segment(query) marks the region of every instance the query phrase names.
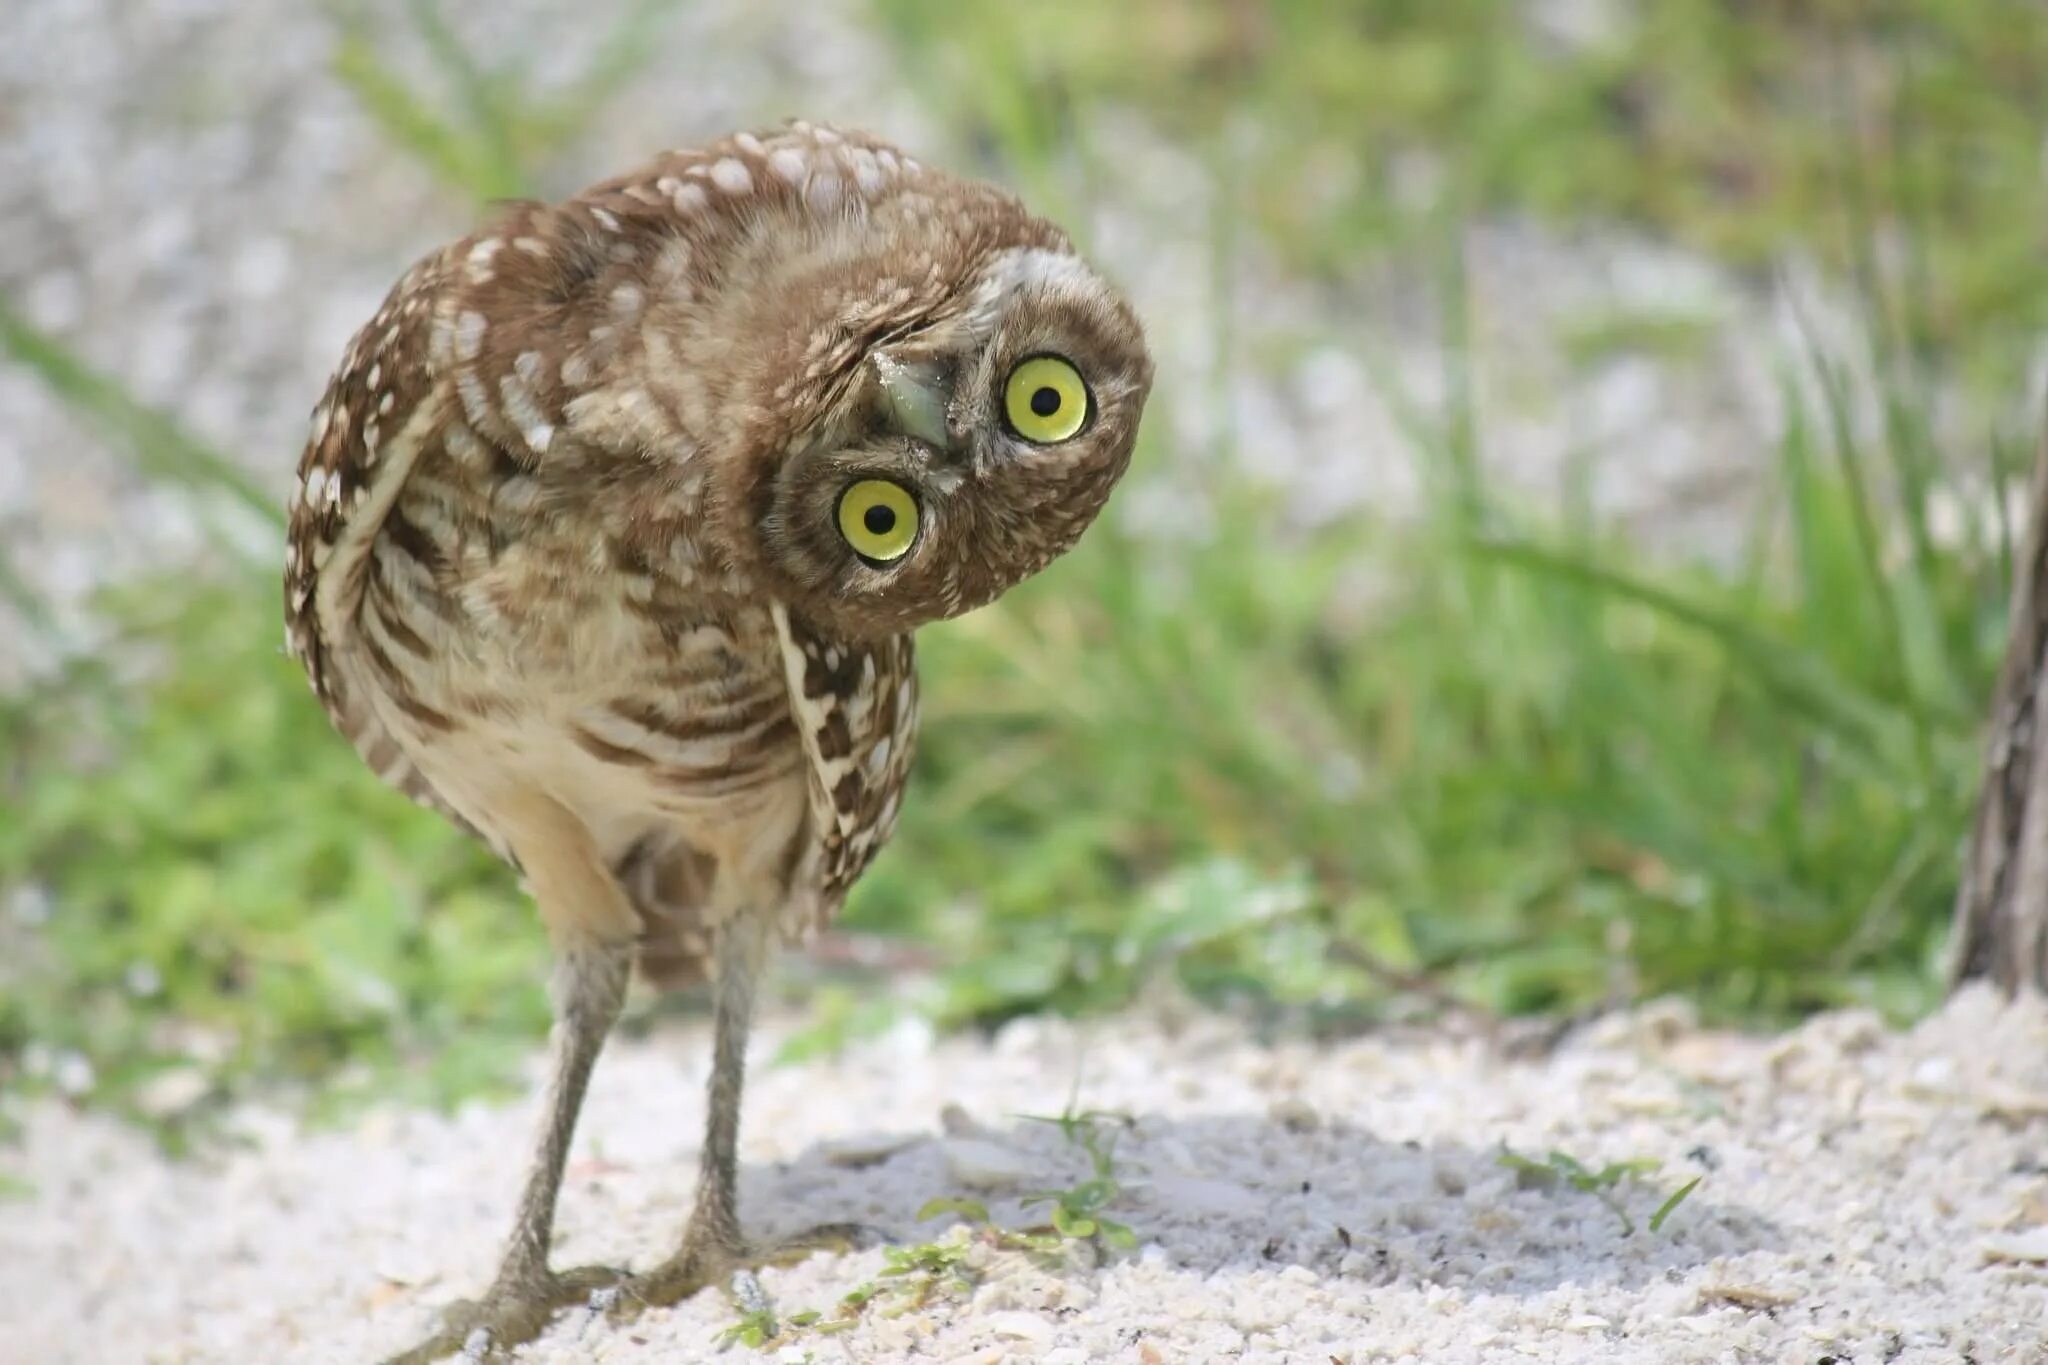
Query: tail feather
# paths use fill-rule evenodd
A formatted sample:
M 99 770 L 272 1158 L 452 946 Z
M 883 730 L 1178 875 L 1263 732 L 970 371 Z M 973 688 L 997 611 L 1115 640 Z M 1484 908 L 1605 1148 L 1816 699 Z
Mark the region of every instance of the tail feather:
M 678 841 L 642 839 L 617 860 L 612 870 L 640 917 L 642 928 L 637 961 L 642 975 L 658 989 L 683 989 L 709 977 L 713 939 L 702 920 L 701 909 L 707 902 L 715 869 L 714 860 Z

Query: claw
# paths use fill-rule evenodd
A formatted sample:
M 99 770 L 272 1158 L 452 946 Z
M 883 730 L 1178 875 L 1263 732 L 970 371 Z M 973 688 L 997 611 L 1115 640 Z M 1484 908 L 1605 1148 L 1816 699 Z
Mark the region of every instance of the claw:
M 770 1244 L 735 1249 L 713 1245 L 704 1240 L 688 1239 L 677 1253 L 650 1271 L 624 1279 L 607 1307 L 608 1315 L 616 1322 L 628 1321 L 651 1307 L 672 1306 L 724 1280 L 742 1306 L 752 1309 L 756 1299 L 765 1304 L 766 1296 L 753 1272 L 766 1267 L 787 1268 L 820 1253 L 842 1254 L 889 1239 L 880 1230 L 855 1223 L 825 1224 Z
M 495 1287 L 481 1300 L 458 1302 L 445 1311 L 442 1327 L 425 1341 L 387 1360 L 383 1365 L 424 1365 L 452 1357 L 471 1362 L 483 1361 L 533 1339 L 546 1329 L 559 1311 L 581 1302 L 595 1307 L 598 1296 L 616 1292 L 624 1273 L 607 1267 L 585 1267 L 549 1276 L 537 1282 Z

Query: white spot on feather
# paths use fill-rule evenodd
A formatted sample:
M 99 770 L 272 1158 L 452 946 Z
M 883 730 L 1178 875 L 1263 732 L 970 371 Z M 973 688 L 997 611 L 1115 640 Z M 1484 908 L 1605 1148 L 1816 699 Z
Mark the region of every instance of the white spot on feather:
M 752 188 L 752 178 L 746 166 L 736 158 L 726 157 L 713 164 L 709 172 L 712 182 L 728 194 L 739 195 L 748 193 Z
M 469 310 L 462 313 L 457 321 L 455 339 L 457 357 L 463 360 L 474 360 L 479 353 L 487 325 L 486 319 L 480 312 Z
M 491 260 L 504 244 L 500 238 L 488 237 L 479 241 L 471 248 L 466 261 L 466 274 L 470 282 L 478 285 L 490 282 L 494 276 Z
M 545 453 L 552 438 L 554 427 L 540 407 L 533 393 L 518 375 L 504 375 L 499 382 L 505 416 L 519 429 L 528 446 L 537 454 Z
M 856 183 L 863 194 L 873 195 L 882 188 L 884 178 L 874 152 L 865 148 L 854 148 L 850 154 Z
M 678 212 L 685 214 L 695 214 L 702 211 L 708 203 L 708 198 L 701 186 L 689 183 L 677 182 L 677 187 L 671 194 L 671 199 Z

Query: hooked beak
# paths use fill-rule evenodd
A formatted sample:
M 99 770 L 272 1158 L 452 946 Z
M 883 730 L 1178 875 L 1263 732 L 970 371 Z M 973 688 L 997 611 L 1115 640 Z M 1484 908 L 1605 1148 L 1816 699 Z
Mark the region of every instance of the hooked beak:
M 952 395 L 953 372 L 951 366 L 932 359 L 901 360 L 885 352 L 877 352 L 872 359 L 887 410 L 894 425 L 905 434 L 942 451 L 951 451 L 957 445 L 948 427 L 947 417 Z

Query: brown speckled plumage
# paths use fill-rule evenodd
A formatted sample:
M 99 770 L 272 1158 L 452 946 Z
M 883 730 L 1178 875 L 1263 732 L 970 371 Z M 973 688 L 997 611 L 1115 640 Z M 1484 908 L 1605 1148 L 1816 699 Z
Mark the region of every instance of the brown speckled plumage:
M 632 960 L 663 981 L 718 977 L 720 1044 L 703 1194 L 667 1290 L 736 1246 L 729 1171 L 746 997 L 763 936 L 800 937 L 825 923 L 894 828 L 918 730 L 912 630 L 985 603 L 1068 548 L 1097 514 L 1126 464 L 1152 374 L 1136 318 L 1051 226 L 996 189 L 943 176 L 873 138 L 799 123 L 662 157 L 560 204 L 520 203 L 412 267 L 352 343 L 315 412 L 292 503 L 285 580 L 286 640 L 336 724 L 383 779 L 464 824 L 523 869 L 558 952 L 558 1068 L 549 1120 L 505 1270 L 472 1321 L 509 1342 L 563 1283 L 545 1269 L 546 1229 L 574 1110 Z M 1068 360 L 1088 385 L 1087 423 L 1059 441 L 1025 441 L 1005 414 L 1004 377 L 1042 353 Z M 911 497 L 914 541 L 884 563 L 855 550 L 837 508 L 859 480 L 881 480 Z

